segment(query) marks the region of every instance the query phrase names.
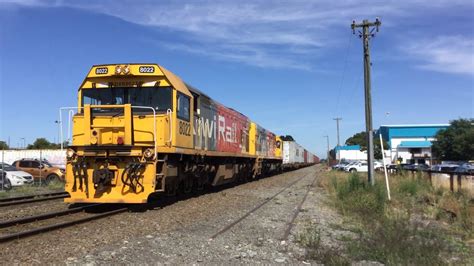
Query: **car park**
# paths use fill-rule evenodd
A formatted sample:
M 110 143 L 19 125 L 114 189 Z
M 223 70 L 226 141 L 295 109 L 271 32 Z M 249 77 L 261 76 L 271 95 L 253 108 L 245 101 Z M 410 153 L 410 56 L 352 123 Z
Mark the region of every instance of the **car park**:
M 5 174 L 5 178 L 7 179 L 11 186 L 19 186 L 33 183 L 33 176 L 30 174 L 26 172 L 20 170 L 11 165 L 4 163 L 0 163 L 0 171 L 1 171 Z M 5 184 L 7 184 L 6 181 Z
M 64 176 L 65 170 L 61 168 L 53 166 L 45 160 L 41 161 L 37 159 L 22 159 L 15 162 L 11 164 L 18 169 L 26 172 L 32 175 L 36 181 L 37 180 L 45 181 L 48 183 L 52 181 L 64 181 Z

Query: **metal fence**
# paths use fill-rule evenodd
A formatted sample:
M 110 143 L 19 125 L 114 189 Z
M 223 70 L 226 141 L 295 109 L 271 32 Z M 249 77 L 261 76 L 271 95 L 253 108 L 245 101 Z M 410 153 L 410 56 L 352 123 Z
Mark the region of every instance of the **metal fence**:
M 1 150 L 0 162 L 1 162 L 0 168 L 0 172 L 5 173 L 4 168 L 4 164 L 11 164 L 15 161 L 20 160 L 26 158 L 39 160 L 41 162 L 46 161 L 50 164 L 56 167 L 63 168 L 65 167 L 66 158 L 65 151 L 58 149 L 31 150 L 23 149 L 16 149 L 14 150 Z M 46 184 L 46 177 L 42 171 L 38 171 L 38 175 L 33 175 L 33 185 L 38 185 L 38 186 Z M 0 174 L 0 191 L 5 191 L 6 174 Z

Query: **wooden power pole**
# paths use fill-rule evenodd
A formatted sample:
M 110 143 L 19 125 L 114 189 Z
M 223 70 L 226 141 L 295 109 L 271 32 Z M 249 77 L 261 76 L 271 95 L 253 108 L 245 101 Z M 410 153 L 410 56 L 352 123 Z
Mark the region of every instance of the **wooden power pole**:
M 340 146 L 340 136 L 339 131 L 340 133 L 339 128 L 339 121 L 343 119 L 339 117 L 336 118 L 333 118 L 333 120 L 336 120 L 337 128 L 337 146 Z
M 329 142 L 329 137 L 330 136 L 326 135 L 322 137 L 326 137 L 327 141 L 327 164 L 329 167 L 330 163 L 330 157 Z
M 365 112 L 366 128 L 368 148 L 367 158 L 368 166 L 368 181 L 373 185 L 375 184 L 374 167 L 374 153 L 373 132 L 372 113 L 371 88 L 370 67 L 371 65 L 370 60 L 369 39 L 375 37 L 374 29 L 377 33 L 381 24 L 380 20 L 376 18 L 375 22 L 370 22 L 367 20 L 363 20 L 363 22 L 358 24 L 354 21 L 351 25 L 354 35 L 356 28 L 362 28 L 362 32 L 359 31 L 359 36 L 363 42 L 364 71 L 365 99 Z M 371 26 L 373 28 L 370 30 Z

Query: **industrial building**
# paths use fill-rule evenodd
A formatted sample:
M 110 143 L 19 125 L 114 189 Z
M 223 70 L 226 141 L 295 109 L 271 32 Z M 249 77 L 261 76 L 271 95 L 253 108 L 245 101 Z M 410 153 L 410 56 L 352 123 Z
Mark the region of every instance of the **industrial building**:
M 433 158 L 431 150 L 432 142 L 435 138 L 436 133 L 440 130 L 445 129 L 450 126 L 448 124 L 419 124 L 415 125 L 382 125 L 378 131 L 387 142 L 389 147 L 383 147 L 389 151 L 384 154 L 389 155 L 392 162 L 400 161 L 400 163 L 419 164 L 431 164 Z
M 336 146 L 335 148 L 336 160 L 341 161 L 349 161 L 362 160 L 366 160 L 367 158 L 367 151 L 361 151 L 361 149 L 360 145 L 347 145 L 345 146 Z

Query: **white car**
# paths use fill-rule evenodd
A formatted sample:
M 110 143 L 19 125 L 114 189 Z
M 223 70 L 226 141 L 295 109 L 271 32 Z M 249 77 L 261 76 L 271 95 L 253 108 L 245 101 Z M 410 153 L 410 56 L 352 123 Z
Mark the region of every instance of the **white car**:
M 355 161 L 351 162 L 345 166 L 344 166 L 343 170 L 347 172 L 349 171 L 349 170 L 352 166 L 357 164 L 361 162 L 362 161 Z
M 347 172 L 368 172 L 368 167 L 367 162 L 357 162 L 353 164 L 352 164 L 347 167 L 346 167 L 343 169 Z
M 0 163 L 0 171 L 3 171 L 2 170 L 6 173 L 6 177 L 10 182 L 11 186 L 19 186 L 33 183 L 33 176 L 27 172 L 21 171 L 10 165 L 5 163 Z

